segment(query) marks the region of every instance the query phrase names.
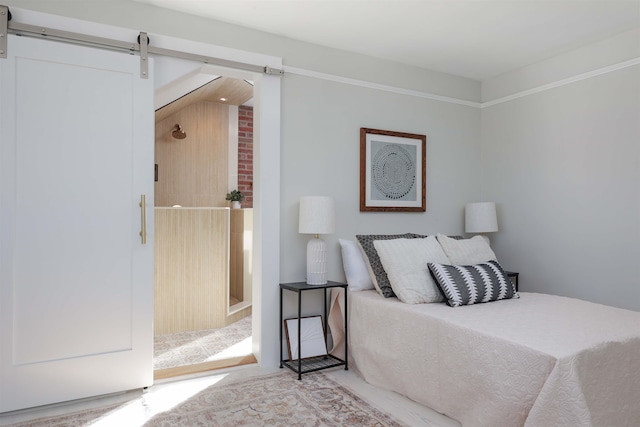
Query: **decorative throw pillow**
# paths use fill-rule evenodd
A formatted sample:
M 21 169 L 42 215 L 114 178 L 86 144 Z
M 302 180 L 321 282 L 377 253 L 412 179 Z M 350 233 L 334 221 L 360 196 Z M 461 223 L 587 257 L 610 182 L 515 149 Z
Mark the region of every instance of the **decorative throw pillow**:
M 339 239 L 339 243 L 341 247 L 341 251 L 344 271 L 347 281 L 349 291 L 356 291 L 374 289 L 374 286 L 369 275 L 366 264 L 359 246 L 355 241 L 343 239 Z
M 442 249 L 435 236 L 430 236 L 425 238 L 382 240 L 374 240 L 374 245 L 395 294 L 402 302 L 411 304 L 443 302 L 443 297 L 429 272 L 428 262 L 448 264 L 449 260 Z
M 381 263 L 373 242 L 376 240 L 387 240 L 403 238 L 415 238 L 414 234 L 406 233 L 408 234 L 386 235 L 355 235 L 359 243 L 364 256 L 371 280 L 375 287 L 382 296 L 387 297 L 393 297 L 395 296 L 385 271 Z
M 442 234 L 437 234 L 437 238 L 447 256 L 450 260 L 451 264 L 458 265 L 472 265 L 498 259 L 483 236 L 475 236 L 470 239 L 455 239 Z
M 520 298 L 506 272 L 502 268 L 497 261 L 490 261 L 482 264 L 462 266 L 458 265 L 448 265 L 433 263 L 429 263 L 428 266 L 439 288 L 446 299 L 449 306 L 454 307 L 514 298 Z

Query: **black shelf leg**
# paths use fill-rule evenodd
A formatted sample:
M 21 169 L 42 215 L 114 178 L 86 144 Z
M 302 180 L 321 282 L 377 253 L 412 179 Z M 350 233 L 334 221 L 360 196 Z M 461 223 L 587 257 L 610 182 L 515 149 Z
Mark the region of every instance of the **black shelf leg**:
M 279 339 L 280 355 L 280 368 L 283 368 L 283 348 L 282 350 L 283 342 L 283 290 L 284 289 L 280 288 L 279 299 L 279 318 L 280 316 L 279 323 L 279 335 L 280 341 Z
M 345 348 L 345 370 L 348 370 L 348 308 L 347 310 L 348 304 L 348 289 L 344 288 L 343 287 L 344 297 L 344 309 L 345 311 L 344 316 L 344 320 Z
M 302 292 L 298 291 L 298 380 L 302 380 L 302 368 L 301 347 L 301 298 Z

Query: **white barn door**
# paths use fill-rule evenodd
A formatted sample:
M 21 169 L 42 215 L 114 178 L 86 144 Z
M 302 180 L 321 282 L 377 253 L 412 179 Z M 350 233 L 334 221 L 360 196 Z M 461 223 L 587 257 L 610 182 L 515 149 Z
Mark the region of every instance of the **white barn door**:
M 9 36 L 7 59 L 0 59 L 0 412 L 8 411 L 143 387 L 153 382 L 153 80 L 140 78 L 140 57 L 129 54 L 26 37 Z M 146 218 L 147 242 L 143 245 L 139 233 Z M 139 204 L 143 193 L 147 203 L 146 217 Z

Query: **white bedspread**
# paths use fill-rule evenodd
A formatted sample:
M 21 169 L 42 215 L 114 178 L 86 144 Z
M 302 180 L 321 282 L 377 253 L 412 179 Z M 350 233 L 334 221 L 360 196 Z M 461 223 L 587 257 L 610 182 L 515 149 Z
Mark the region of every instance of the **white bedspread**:
M 640 313 L 558 296 L 520 292 L 521 298 L 464 307 L 452 308 L 442 304 L 405 304 L 394 298 L 385 299 L 373 291 L 349 292 L 349 348 L 351 365 L 371 384 L 395 391 L 461 422 L 465 427 L 578 426 L 640 426 Z M 337 331 L 333 331 L 339 344 L 341 339 Z

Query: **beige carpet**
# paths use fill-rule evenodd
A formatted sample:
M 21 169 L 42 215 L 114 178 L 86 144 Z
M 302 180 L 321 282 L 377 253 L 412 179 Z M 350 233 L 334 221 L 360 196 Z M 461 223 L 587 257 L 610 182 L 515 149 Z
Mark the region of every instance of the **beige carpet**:
M 219 383 L 209 387 L 169 411 L 155 415 L 138 426 L 222 426 L 226 427 L 247 426 L 317 427 L 328 426 L 367 426 L 394 427 L 403 425 L 389 415 L 377 410 L 350 390 L 340 385 L 320 372 L 303 375 L 302 381 L 297 381 L 297 375 L 287 369 L 277 373 L 226 383 Z M 108 425 L 109 414 L 119 410 L 122 405 L 115 405 L 110 407 L 41 419 L 19 424 L 23 427 L 35 427 Z

